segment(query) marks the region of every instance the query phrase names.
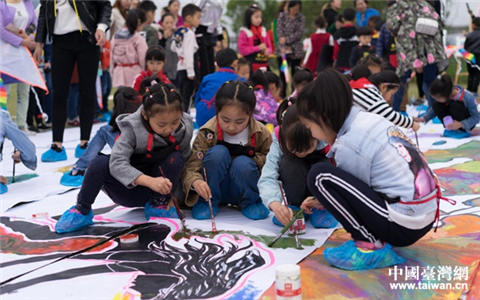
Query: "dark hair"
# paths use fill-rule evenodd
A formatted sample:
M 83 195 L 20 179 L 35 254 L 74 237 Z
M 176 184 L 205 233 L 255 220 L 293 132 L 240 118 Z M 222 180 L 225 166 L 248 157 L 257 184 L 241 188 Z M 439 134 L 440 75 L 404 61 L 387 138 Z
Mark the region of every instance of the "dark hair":
M 288 7 L 289 9 L 297 5 L 301 6 L 300 7 L 300 12 L 302 8 L 302 4 L 300 0 L 296 0 L 294 1 L 289 1 L 288 3 Z
M 382 71 L 383 69 L 383 67 L 382 60 L 374 54 L 369 54 L 369 55 L 360 61 L 360 64 L 366 65 L 367 67 L 372 65 L 381 67 Z
M 159 82 L 151 86 L 147 89 L 143 96 L 143 109 L 148 117 L 149 118 L 153 116 L 158 113 L 173 111 L 178 111 L 182 112 L 183 108 L 181 96 L 172 84 L 167 84 L 163 82 Z
M 166 12 L 166 13 L 162 15 L 161 20 L 162 24 L 164 22 L 165 18 L 169 16 L 173 18 L 174 22 L 175 21 L 175 17 L 173 16 L 174 15 L 168 12 Z
M 292 78 L 292 82 L 294 86 L 296 86 L 302 83 L 308 83 L 314 80 L 313 74 L 312 73 L 309 69 L 305 68 L 301 68 L 296 71 Z
M 282 87 L 282 83 L 280 77 L 274 73 L 270 71 L 266 71 L 268 72 L 265 72 L 265 76 L 267 80 L 268 84 L 273 84 L 278 88 Z
M 387 6 L 388 8 L 392 6 L 398 2 L 395 0 L 388 0 L 387 2 Z
M 368 22 L 373 22 L 375 24 L 374 28 L 376 31 L 380 31 L 383 24 L 384 23 L 380 16 L 378 16 L 374 15 L 376 16 L 371 16 L 368 20 Z
M 447 75 L 442 75 L 441 77 L 434 80 L 429 89 L 430 95 L 435 96 L 441 96 L 448 100 L 449 99 L 453 89 L 453 83 L 452 79 L 449 75 L 445 74 Z
M 298 111 L 300 116 L 317 123 L 321 128 L 333 130 L 337 134 L 343 125 L 350 112 L 353 102 L 352 90 L 346 78 L 339 72 L 333 69 L 328 69 L 319 73 L 315 81 L 309 83 L 300 93 L 297 99 Z M 314 88 L 310 87 L 314 84 Z
M 161 81 L 156 75 L 152 75 L 154 76 L 144 78 L 141 82 L 140 84 L 139 91 L 140 95 L 142 95 L 142 97 L 151 86 L 156 84 Z
M 259 69 L 252 74 L 249 80 L 252 85 L 254 88 L 254 90 L 258 90 L 262 88 L 263 88 L 265 94 L 268 94 L 269 88 L 269 83 L 265 74 L 265 72 L 260 69 Z
M 327 25 L 327 23 L 324 17 L 322 16 L 318 16 L 315 21 L 315 26 L 317 26 L 319 28 L 325 28 Z
M 292 156 L 296 155 L 293 153 L 305 152 L 311 149 L 314 140 L 310 131 L 301 123 L 298 112 L 298 107 L 294 104 L 295 98 L 288 98 L 281 103 L 277 111 L 277 122 L 280 127 L 278 137 L 280 149 L 287 155 Z
M 261 10 L 258 5 L 254 4 L 251 4 L 246 10 L 244 14 L 243 25 L 245 27 L 249 30 L 252 25 L 251 20 L 252 15 L 256 12 Z M 262 18 L 262 22 L 263 24 L 263 20 Z M 260 25 L 262 25 L 261 23 Z
M 139 25 L 138 23 L 139 19 L 142 24 L 146 21 L 146 17 L 144 12 L 138 9 L 133 9 L 128 12 L 127 17 L 125 22 L 126 26 L 127 27 L 130 34 L 133 35 L 136 31 Z
M 474 24 L 476 28 L 480 28 L 480 17 L 476 17 L 472 19 L 472 23 Z
M 372 34 L 372 33 L 369 27 L 363 26 L 358 28 L 356 34 L 358 37 L 363 36 L 371 36 Z
M 369 78 L 372 74 L 370 70 L 367 65 L 362 64 L 358 64 L 353 68 L 351 70 L 350 75 L 351 79 L 355 81 L 361 78 Z
M 178 1 L 180 0 L 170 0 L 168 3 L 167 7 L 168 7 L 174 3 L 175 2 L 181 3 Z
M 154 46 L 150 46 L 147 51 L 145 57 L 145 62 L 152 60 L 156 61 L 160 61 L 165 62 L 165 52 L 163 48 L 163 47 L 156 45 L 152 45 Z
M 369 5 L 369 1 L 367 0 L 361 0 L 364 1 L 367 6 Z M 356 5 L 358 1 L 359 0 L 354 0 L 354 5 L 356 8 Z
M 155 12 L 157 8 L 157 6 L 152 1 L 148 0 L 143 0 L 139 3 L 138 8 L 139 9 L 145 12 L 145 13 L 150 12 Z
M 343 14 L 340 14 L 340 13 L 336 15 L 334 20 L 336 21 L 334 22 L 339 22 L 343 23 Z
M 253 114 L 256 104 L 256 97 L 253 90 L 253 87 L 248 84 L 237 79 L 236 81 L 228 81 L 221 86 L 218 90 L 215 97 L 215 107 L 217 114 L 221 111 L 223 107 L 228 106 L 238 105 L 249 115 Z
M 343 20 L 348 21 L 354 21 L 356 16 L 356 14 L 355 10 L 350 8 L 345 8 L 343 12 Z
M 193 17 L 197 12 L 201 12 L 201 10 L 197 5 L 190 3 L 183 7 L 182 12 L 182 18 L 185 19 L 188 17 L 186 16 L 191 16 Z M 177 0 L 173 0 L 175 1 Z
M 380 84 L 385 83 L 387 84 L 387 91 L 390 90 L 397 88 L 400 86 L 400 79 L 397 74 L 393 71 L 389 70 L 385 70 L 375 74 L 373 74 L 369 77 L 369 81 L 373 83 L 375 86 L 379 87 Z
M 248 60 L 243 57 L 242 57 L 238 59 L 238 61 L 237 65 L 239 66 L 246 65 L 250 66 L 250 64 Z
M 141 95 L 137 91 L 130 87 L 119 87 L 115 93 L 113 98 L 114 106 L 112 115 L 108 124 L 113 127 L 112 132 L 120 131 L 118 126 L 116 122 L 116 118 L 121 114 L 132 113 L 136 111 L 140 107 L 142 103 Z

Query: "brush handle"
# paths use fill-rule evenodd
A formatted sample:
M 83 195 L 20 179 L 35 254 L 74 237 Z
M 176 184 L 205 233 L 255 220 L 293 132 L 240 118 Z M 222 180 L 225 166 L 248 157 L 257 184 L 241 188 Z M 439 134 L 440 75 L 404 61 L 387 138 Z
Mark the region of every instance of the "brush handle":
M 305 210 L 301 209 L 296 213 L 295 213 L 292 219 L 292 220 L 289 221 L 281 231 L 268 245 L 268 247 L 272 247 L 278 239 L 280 239 L 285 233 L 292 225 L 295 221 L 301 217 L 304 211 Z
M 177 212 L 177 214 L 182 224 L 183 228 L 185 228 L 185 219 L 181 212 L 177 201 L 173 196 L 171 192 L 170 191 L 170 195 L 175 208 Z M 166 179 L 166 177 L 160 165 L 159 169 L 161 173 L 162 177 Z

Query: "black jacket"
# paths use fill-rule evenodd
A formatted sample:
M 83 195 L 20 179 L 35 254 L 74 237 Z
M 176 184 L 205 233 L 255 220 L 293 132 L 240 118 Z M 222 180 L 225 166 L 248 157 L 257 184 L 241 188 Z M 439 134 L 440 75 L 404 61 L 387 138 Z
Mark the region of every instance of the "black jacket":
M 111 2 L 108 0 L 89 1 L 77 0 L 76 4 L 80 18 L 92 35 L 96 32 L 97 24 L 101 23 L 105 24 L 109 27 L 111 23 L 111 13 L 112 9 Z M 40 8 L 36 37 L 36 42 L 45 43 L 47 35 L 51 38 L 53 35 L 55 22 L 54 5 L 54 0 L 42 0 Z M 72 0 L 68 0 L 69 4 L 74 8 Z
M 477 28 L 467 35 L 465 42 L 464 47 L 465 50 L 476 55 L 480 55 L 480 28 Z M 480 64 L 480 62 L 477 62 L 477 64 Z

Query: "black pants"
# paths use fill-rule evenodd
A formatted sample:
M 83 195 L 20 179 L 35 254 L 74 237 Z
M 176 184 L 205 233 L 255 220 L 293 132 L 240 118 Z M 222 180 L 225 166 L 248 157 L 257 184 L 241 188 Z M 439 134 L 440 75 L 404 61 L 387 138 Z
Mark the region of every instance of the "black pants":
M 171 194 L 165 195 L 159 194 L 144 186 L 137 186 L 131 189 L 127 188 L 111 175 L 109 165 L 109 156 L 100 155 L 91 161 L 87 169 L 82 186 L 78 195 L 76 207 L 82 214 L 87 214 L 90 210 L 99 192 L 103 189 L 108 196 L 116 203 L 126 207 L 143 207 L 148 201 L 152 206 L 156 206 L 155 201 L 162 196 L 168 200 Z M 180 177 L 184 167 L 185 162 L 179 151 L 175 151 L 169 155 L 160 162 L 153 164 L 150 176 L 154 177 L 158 177 L 162 176 L 159 167 L 160 165 L 165 175 L 172 183 L 172 192 L 180 181 Z
M 471 66 L 471 65 L 467 63 L 467 67 L 468 73 L 469 74 L 468 79 L 467 90 L 474 94 L 478 92 L 478 88 L 480 84 L 480 55 L 475 55 L 475 58 L 477 63 L 475 66 Z
M 400 225 L 389 220 L 388 211 L 386 205 L 385 200 L 366 184 L 357 178 L 346 172 L 328 163 L 320 163 L 313 166 L 308 175 L 308 186 L 315 196 L 320 202 L 343 226 L 347 232 L 349 232 L 354 240 L 363 241 L 373 243 L 378 240 L 400 247 L 408 246 L 416 242 L 427 233 L 432 228 L 433 222 L 424 228 L 417 230 L 408 229 Z
M 289 66 L 289 70 L 292 77 L 292 79 L 295 73 L 296 73 L 297 69 L 300 65 L 301 59 L 289 59 L 287 55 L 287 62 Z M 280 72 L 280 77 L 282 84 L 281 94 L 280 95 L 282 99 L 286 99 L 286 80 L 285 76 L 283 72 Z M 277 57 L 279 67 L 281 66 L 282 62 L 282 57 Z
M 96 79 L 97 75 L 100 51 L 100 47 L 90 43 L 88 39 L 89 33 L 77 31 L 63 35 L 54 35 L 52 47 L 52 85 L 53 89 L 52 126 L 53 142 L 63 142 L 63 137 L 67 115 L 67 102 L 71 80 L 75 62 L 77 62 L 79 79 L 80 99 L 81 103 L 79 112 L 80 124 L 80 140 L 89 140 L 93 123 L 96 97 Z
M 194 95 L 194 80 L 190 80 L 187 75 L 187 71 L 186 70 L 182 70 L 177 72 L 177 77 L 179 84 L 178 88 L 182 97 L 183 107 L 184 112 L 188 112 L 192 102 L 192 98 Z
M 29 100 L 29 105 L 27 113 L 27 122 L 28 126 L 34 126 L 33 120 L 35 119 L 37 127 L 43 123 L 43 116 L 38 105 L 41 105 L 43 111 L 44 109 L 44 105 L 45 91 L 37 87 L 30 87 Z M 37 100 L 38 98 L 38 102 L 37 104 Z
M 207 31 L 208 27 L 200 25 L 195 32 L 196 35 L 202 34 L 202 37 L 198 38 L 197 42 L 199 46 L 197 53 L 200 66 L 198 82 L 200 84 L 202 80 L 205 76 L 215 72 L 214 48 L 217 40 L 215 36 Z
M 470 117 L 470 113 L 463 103 L 458 101 L 452 101 L 447 105 L 444 103 L 440 103 L 434 100 L 432 107 L 436 115 L 440 120 L 443 125 L 443 118 L 446 116 L 451 116 L 455 120 L 460 122 Z M 472 127 L 470 130 L 474 128 Z

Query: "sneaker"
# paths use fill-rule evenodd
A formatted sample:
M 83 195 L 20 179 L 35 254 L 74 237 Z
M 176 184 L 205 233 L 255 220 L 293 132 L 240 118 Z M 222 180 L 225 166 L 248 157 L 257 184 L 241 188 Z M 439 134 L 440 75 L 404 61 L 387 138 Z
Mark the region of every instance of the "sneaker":
M 78 144 L 75 150 L 75 156 L 76 158 L 80 158 L 83 154 L 87 148 L 88 147 L 88 143 L 87 141 L 84 145 Z
M 312 213 L 311 222 L 312 226 L 316 228 L 332 228 L 336 226 L 337 226 L 338 222 L 332 214 L 325 209 L 314 209 L 316 208 L 312 209 L 313 215 Z
M 269 211 L 261 201 L 258 202 L 250 204 L 245 207 L 241 209 L 242 214 L 246 217 L 252 220 L 258 220 L 267 218 L 269 214 Z
M 37 126 L 37 127 L 39 131 L 39 132 L 43 132 L 48 131 L 52 129 L 51 126 L 48 125 L 44 123 L 41 123 L 41 124 Z
M 29 129 L 25 128 L 19 130 L 25 133 L 29 136 L 35 136 L 36 134 L 36 132 L 34 131 L 30 131 Z
M 42 162 L 54 162 L 67 160 L 67 155 L 64 147 L 60 148 L 54 143 L 53 142 L 50 149 L 43 153 L 41 159 Z
M 78 117 L 74 118 L 76 119 L 71 120 L 67 120 L 67 125 L 73 127 L 78 127 L 80 126 L 80 122 Z
M 5 184 L 1 183 L 0 184 L 0 194 L 4 194 L 4 193 L 8 192 L 8 188 Z
M 195 204 L 192 209 L 192 214 L 194 219 L 199 220 L 211 219 L 211 215 L 209 205 L 207 201 L 202 199 L 199 199 Z M 214 216 L 216 216 L 219 208 L 218 205 L 214 205 L 212 202 L 212 208 Z
M 38 133 L 40 132 L 38 128 L 34 126 L 28 126 L 28 130 L 32 132 Z
M 154 217 L 163 218 L 173 218 L 180 219 L 176 210 L 173 206 L 168 209 L 168 206 L 166 205 L 159 206 L 153 207 L 147 202 L 145 206 L 145 216 L 147 221 L 151 219 L 150 218 Z
M 332 265 L 338 268 L 348 270 L 365 270 L 389 267 L 406 262 L 404 258 L 397 255 L 389 244 L 385 244 L 383 248 L 375 250 L 366 250 L 357 248 L 354 241 L 350 240 L 340 246 L 336 247 L 326 248 L 323 253 L 325 259 Z
M 86 170 L 72 170 L 72 171 L 65 173 L 62 177 L 60 181 L 60 184 L 65 186 L 72 187 L 79 187 L 82 185 L 84 177 L 85 171 Z
M 73 206 L 65 212 L 57 222 L 55 226 L 55 231 L 58 233 L 64 233 L 76 231 L 80 229 L 88 226 L 93 225 L 93 212 L 91 208 L 87 215 L 84 215 Z

